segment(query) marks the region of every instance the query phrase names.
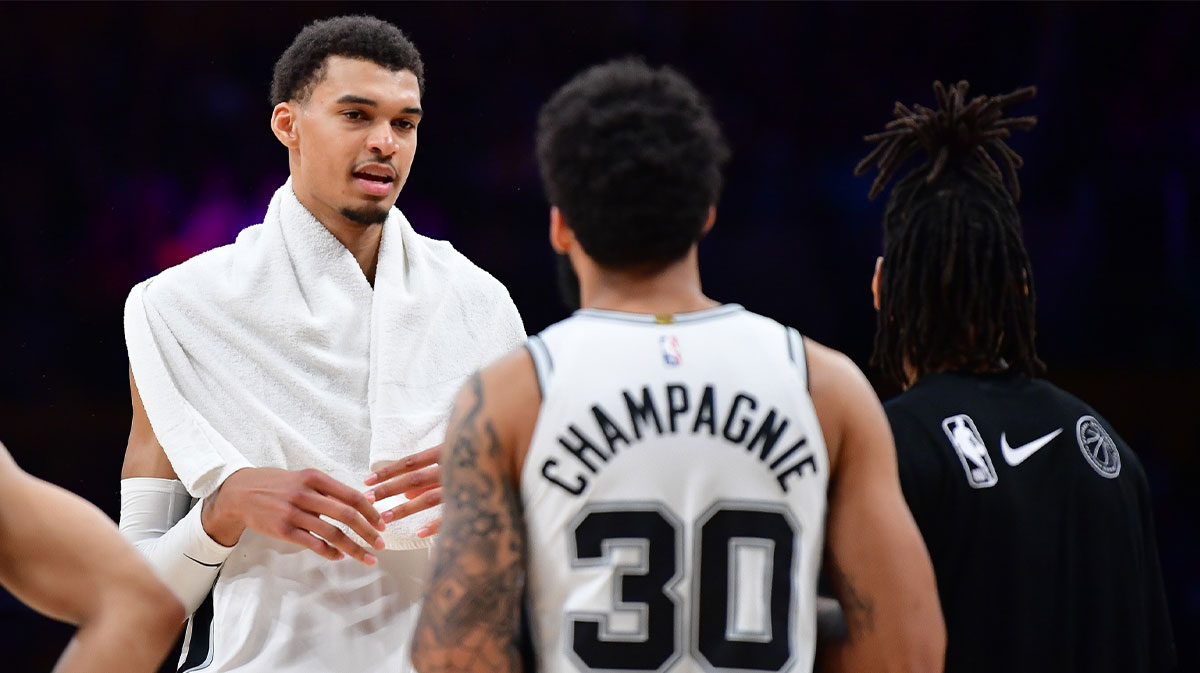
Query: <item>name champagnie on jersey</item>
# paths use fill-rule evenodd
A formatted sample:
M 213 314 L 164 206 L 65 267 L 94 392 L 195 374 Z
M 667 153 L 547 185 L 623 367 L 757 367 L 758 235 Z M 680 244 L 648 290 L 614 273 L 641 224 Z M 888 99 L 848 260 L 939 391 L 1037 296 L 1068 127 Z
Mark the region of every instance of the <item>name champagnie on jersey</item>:
M 587 490 L 590 475 L 595 475 L 621 451 L 633 449 L 646 438 L 685 434 L 719 438 L 755 457 L 773 474 L 782 492 L 787 494 L 789 481 L 817 471 L 817 464 L 805 434 L 787 433 L 791 422 L 774 407 L 762 409 L 754 396 L 742 390 L 731 395 L 718 394 L 716 386 L 709 384 L 699 391 L 679 382 L 653 389 L 648 384 L 638 390 L 622 389 L 623 408 L 607 409 L 598 404 L 590 405 L 591 418 L 584 429 L 572 422 L 556 436 L 562 458 L 548 458 L 541 464 L 540 473 L 549 482 L 574 496 L 582 495 Z

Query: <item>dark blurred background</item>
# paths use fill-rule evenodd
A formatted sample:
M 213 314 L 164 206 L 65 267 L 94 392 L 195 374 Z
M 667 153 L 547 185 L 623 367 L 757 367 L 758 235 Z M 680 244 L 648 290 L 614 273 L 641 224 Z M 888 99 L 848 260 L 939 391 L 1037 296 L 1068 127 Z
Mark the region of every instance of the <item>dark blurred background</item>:
M 1026 159 L 1021 207 L 1038 286 L 1039 346 L 1053 381 L 1091 402 L 1139 452 L 1150 476 L 1162 562 L 1183 672 L 1200 670 L 1200 459 L 1200 160 L 1200 4 L 568 4 L 6 4 L 0 5 L 0 74 L 4 136 L 0 157 L 0 437 L 27 471 L 78 492 L 116 518 L 119 474 L 130 414 L 122 324 L 123 301 L 131 285 L 204 250 L 231 242 L 239 230 L 260 220 L 271 194 L 287 177 L 286 152 L 269 133 L 267 93 L 273 62 L 306 21 L 342 13 L 367 12 L 393 21 L 410 34 L 425 56 L 428 83 L 418 156 L 398 204 L 421 233 L 448 239 L 508 286 L 532 333 L 566 315 L 555 292 L 544 202 L 531 152 L 536 110 L 554 89 L 583 66 L 633 53 L 683 70 L 709 96 L 734 150 L 716 228 L 700 250 L 707 293 L 777 318 L 849 354 L 867 371 L 874 321 L 867 285 L 879 247 L 882 202 L 866 201 L 869 178 L 853 179 L 852 166 L 868 149 L 859 136 L 882 128 L 895 101 L 932 103 L 931 80 L 970 79 L 974 91 L 993 94 L 1036 83 L 1040 96 L 1014 112 L 1040 116 L 1038 128 L 1011 141 Z M 47 670 L 72 633 L 0 593 L 0 670 Z M 884 399 L 897 391 L 880 383 Z

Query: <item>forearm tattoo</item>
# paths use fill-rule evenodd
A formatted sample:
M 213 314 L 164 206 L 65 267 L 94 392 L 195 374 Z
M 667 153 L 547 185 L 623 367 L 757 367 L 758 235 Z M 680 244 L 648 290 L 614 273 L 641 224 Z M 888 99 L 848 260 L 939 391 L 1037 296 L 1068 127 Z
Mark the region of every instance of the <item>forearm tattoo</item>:
M 522 670 L 517 642 L 524 581 L 524 526 L 519 495 L 503 469 L 504 456 L 492 420 L 484 414 L 484 396 L 481 378 L 477 373 L 467 385 L 467 394 L 452 416 L 447 437 L 450 458 L 440 466 L 445 505 L 443 522 L 434 555 L 433 573 L 413 640 L 413 663 L 421 673 L 478 671 L 492 673 Z

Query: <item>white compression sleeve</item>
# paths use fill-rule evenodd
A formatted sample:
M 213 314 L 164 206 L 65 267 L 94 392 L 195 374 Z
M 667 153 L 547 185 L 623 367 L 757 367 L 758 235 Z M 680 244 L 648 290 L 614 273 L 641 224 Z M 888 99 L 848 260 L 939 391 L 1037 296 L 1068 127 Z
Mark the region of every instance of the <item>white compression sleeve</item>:
M 200 605 L 211 588 L 221 566 L 234 547 L 223 546 L 211 539 L 203 529 L 200 506 L 191 507 L 192 499 L 179 480 L 140 477 L 121 480 L 121 506 L 119 530 L 149 561 L 163 580 L 179 597 L 189 615 Z

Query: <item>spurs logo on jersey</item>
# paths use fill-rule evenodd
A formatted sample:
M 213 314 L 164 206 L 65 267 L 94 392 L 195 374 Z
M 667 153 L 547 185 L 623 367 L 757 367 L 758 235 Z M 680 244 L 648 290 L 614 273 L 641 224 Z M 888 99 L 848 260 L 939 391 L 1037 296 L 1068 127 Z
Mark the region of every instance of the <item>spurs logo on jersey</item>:
M 520 483 L 528 533 L 530 613 L 540 668 L 545 671 L 600 670 L 811 670 L 815 635 L 815 583 L 823 542 L 828 459 L 808 390 L 803 345 L 798 333 L 733 304 L 664 321 L 651 316 L 584 310 L 529 340 L 544 398 Z
M 1087 414 L 1079 418 L 1076 424 L 1076 432 L 1078 444 L 1083 455 L 1091 467 L 1103 477 L 1110 479 L 1116 478 L 1120 474 L 1121 466 L 1120 455 L 1114 442 L 1095 417 Z

